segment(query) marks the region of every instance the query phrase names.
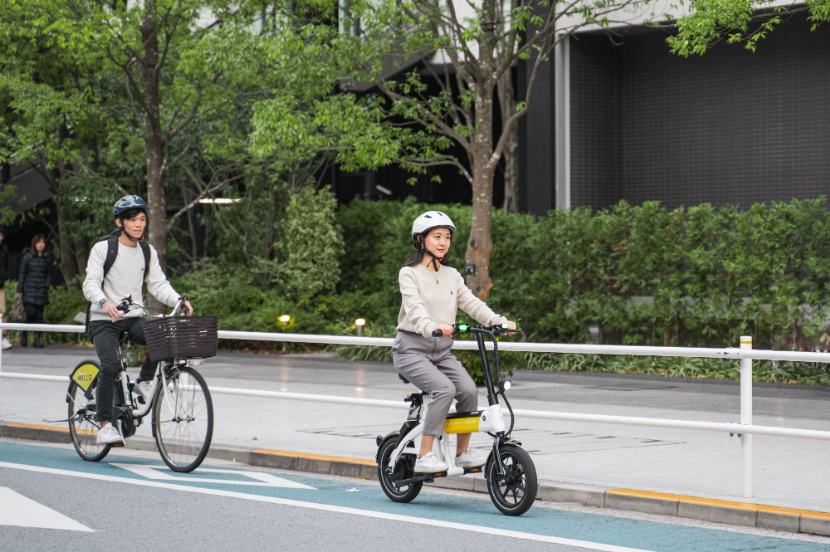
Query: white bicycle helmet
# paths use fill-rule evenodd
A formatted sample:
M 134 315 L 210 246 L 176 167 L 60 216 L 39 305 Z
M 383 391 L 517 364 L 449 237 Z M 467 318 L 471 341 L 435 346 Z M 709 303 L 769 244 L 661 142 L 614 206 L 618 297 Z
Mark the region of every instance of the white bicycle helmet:
M 449 229 L 453 238 L 456 228 L 450 217 L 442 212 L 436 211 L 428 211 L 417 217 L 413 223 L 412 227 L 411 236 L 414 243 L 418 235 L 421 235 L 430 230 L 437 227 L 445 227 Z

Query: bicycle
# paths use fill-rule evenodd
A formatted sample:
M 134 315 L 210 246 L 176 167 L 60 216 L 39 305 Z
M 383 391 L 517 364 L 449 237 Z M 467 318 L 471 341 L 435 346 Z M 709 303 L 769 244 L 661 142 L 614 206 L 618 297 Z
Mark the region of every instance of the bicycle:
M 134 384 L 129 379 L 123 348 L 130 344 L 129 332 L 122 332 L 118 348 L 119 374 L 115 384 L 112 422 L 121 434 L 123 446 L 125 438 L 133 436 L 145 417 L 152 411 L 152 433 L 161 456 L 166 465 L 176 472 L 191 472 L 199 466 L 207 454 L 212 439 L 213 425 L 213 408 L 211 396 L 204 379 L 195 368 L 201 365 L 206 357 L 216 355 L 216 317 L 176 317 L 184 303 L 186 297 L 181 296 L 170 315 L 161 314 L 153 316 L 147 308 L 134 302 L 129 294 L 116 307 L 124 313 L 140 308 L 150 319 L 145 322 L 145 334 L 152 361 L 159 357 L 155 375 L 156 383 L 154 395 L 149 404 L 138 394 L 133 394 Z M 84 461 L 98 462 L 106 457 L 113 444 L 99 445 L 96 441 L 99 425 L 95 419 L 97 379 L 100 366 L 97 361 L 89 360 L 81 363 L 73 370 L 67 396 L 69 432 L 75 449 Z M 194 348 L 194 334 L 199 346 Z
M 483 471 L 490 497 L 497 509 L 506 515 L 517 516 L 526 512 L 532 505 L 537 493 L 537 480 L 535 467 L 531 458 L 518 441 L 511 439 L 514 422 L 513 411 L 504 393 L 510 388 L 510 382 L 501 380 L 497 339 L 499 335 L 510 332 L 506 324 L 487 327 L 472 327 L 462 324 L 453 325 L 454 334 L 475 334 L 486 383 L 489 408 L 485 410 L 452 413 L 447 416 L 442 434 L 436 441 L 438 458 L 449 465 L 449 470 L 435 473 L 415 473 L 414 468 L 417 456 L 414 440 L 422 435 L 423 427 L 421 423 L 429 398 L 427 393 L 412 393 L 404 400 L 411 405 L 407 419 L 400 430 L 376 438 L 378 449 L 376 458 L 380 483 L 386 495 L 395 502 L 408 503 L 415 499 L 420 492 L 424 483 L 433 483 L 435 478 L 459 476 Z M 492 449 L 483 467 L 471 468 L 457 467 L 449 445 L 449 434 L 484 432 L 494 438 Z M 484 339 L 484 335 L 492 337 L 494 349 L 495 382 L 489 365 Z M 498 399 L 501 395 L 510 417 L 509 428 L 505 423 L 503 411 Z M 441 331 L 436 329 L 432 336 L 441 337 Z M 405 383 L 409 383 L 403 376 L 399 376 Z

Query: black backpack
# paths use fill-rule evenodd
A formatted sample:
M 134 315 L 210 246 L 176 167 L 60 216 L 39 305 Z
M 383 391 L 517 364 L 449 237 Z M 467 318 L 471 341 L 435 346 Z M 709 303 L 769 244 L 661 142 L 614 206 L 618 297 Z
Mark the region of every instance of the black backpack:
M 107 241 L 108 246 L 103 268 L 102 289 L 103 291 L 103 282 L 116 259 L 118 252 L 118 240 L 121 234 L 120 230 L 96 240 L 96 244 L 103 241 Z M 142 240 L 138 242 L 143 252 L 145 264 L 144 269 L 145 279 L 148 273 L 151 255 L 149 244 Z M 88 333 L 90 319 L 91 303 L 88 303 L 85 326 L 85 332 Z

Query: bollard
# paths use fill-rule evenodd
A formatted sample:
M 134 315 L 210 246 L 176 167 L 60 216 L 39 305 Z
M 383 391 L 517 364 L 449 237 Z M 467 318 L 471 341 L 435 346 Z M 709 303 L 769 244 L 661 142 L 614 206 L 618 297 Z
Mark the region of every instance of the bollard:
M 753 379 L 751 359 L 742 359 L 740 373 L 740 423 L 744 425 L 752 425 L 752 389 Z M 743 433 L 741 439 L 742 477 L 742 498 L 752 498 L 752 445 L 753 435 Z M 752 349 L 752 336 L 740 336 L 740 349 Z

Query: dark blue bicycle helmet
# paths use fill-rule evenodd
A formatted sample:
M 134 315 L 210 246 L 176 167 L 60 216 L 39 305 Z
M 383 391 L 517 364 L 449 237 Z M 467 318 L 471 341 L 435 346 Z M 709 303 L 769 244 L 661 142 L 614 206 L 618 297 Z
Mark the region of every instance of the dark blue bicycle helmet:
M 144 211 L 146 215 L 148 215 L 149 209 L 145 201 L 140 197 L 136 195 L 127 195 L 118 200 L 115 204 L 113 214 L 115 218 L 124 212 L 131 209 L 139 209 Z

